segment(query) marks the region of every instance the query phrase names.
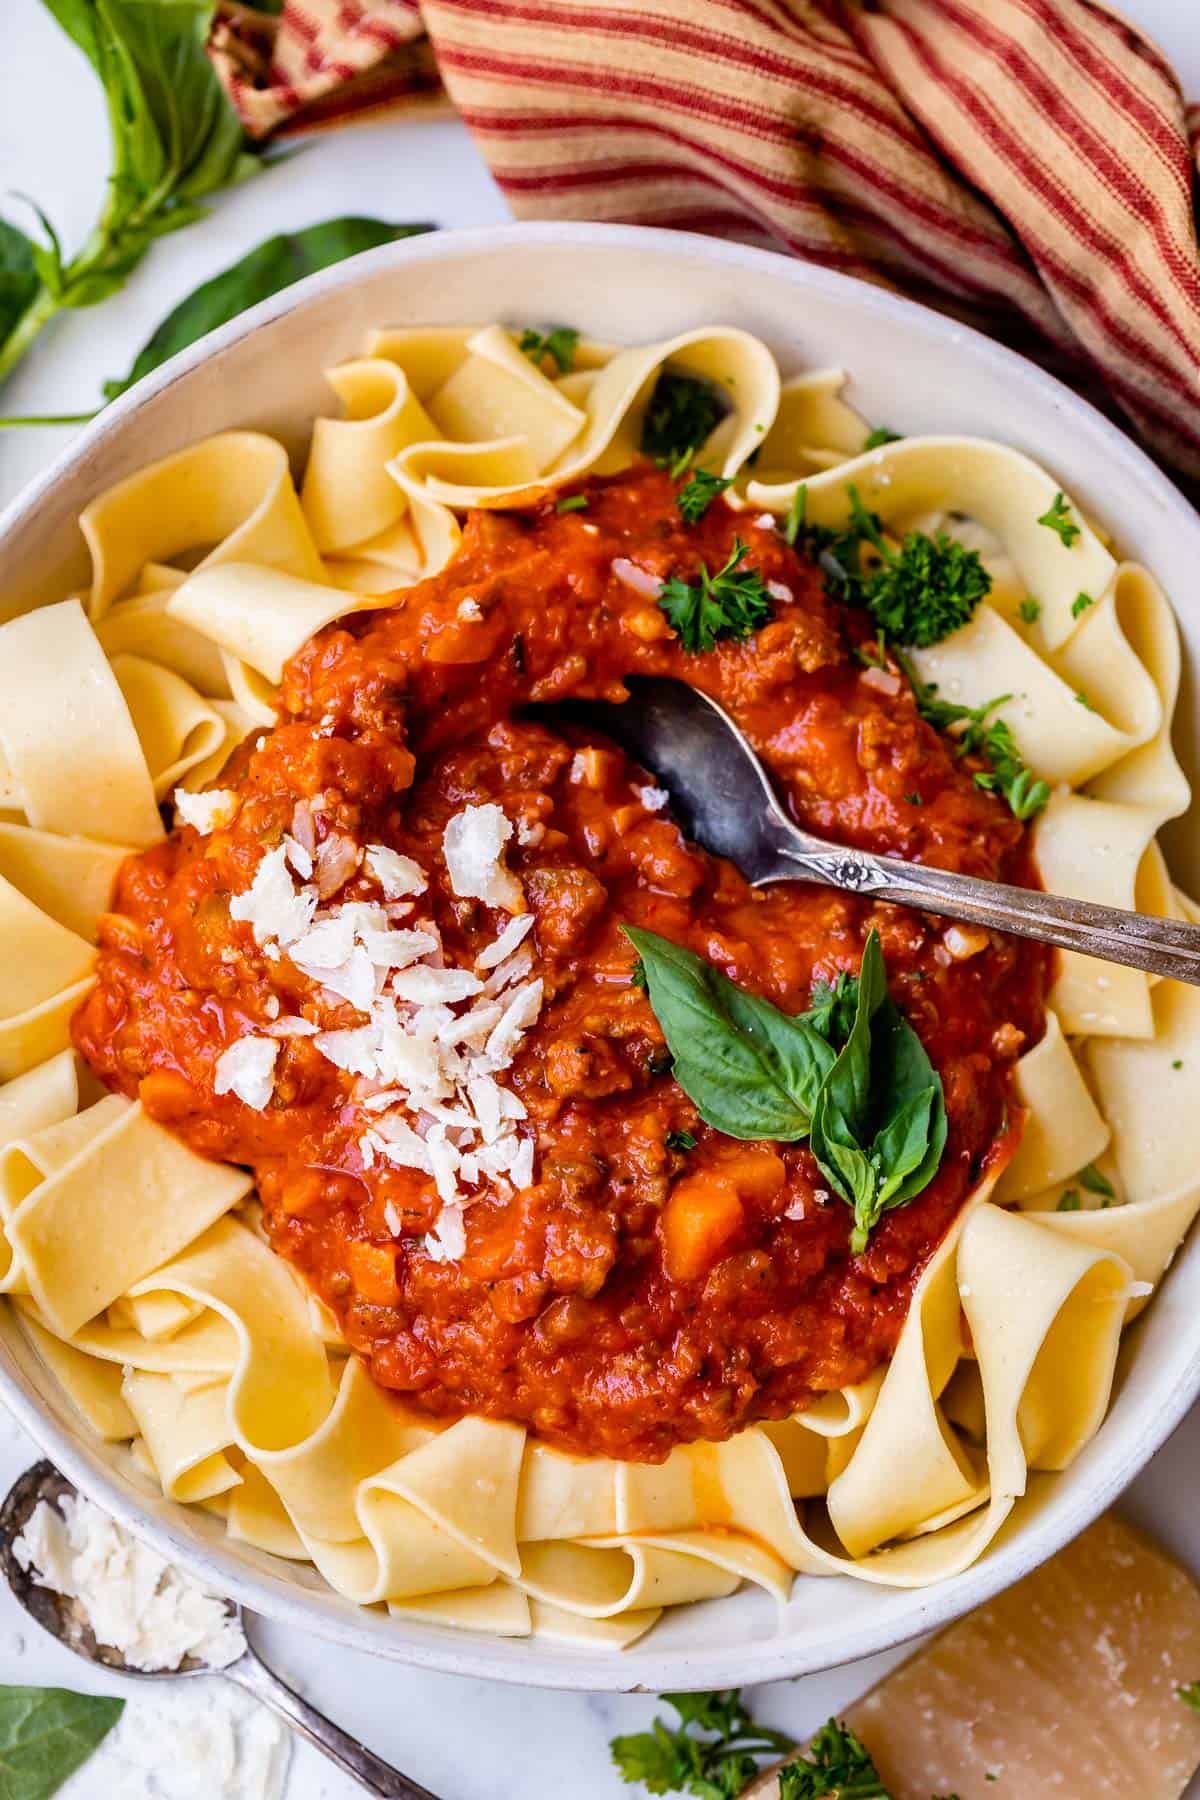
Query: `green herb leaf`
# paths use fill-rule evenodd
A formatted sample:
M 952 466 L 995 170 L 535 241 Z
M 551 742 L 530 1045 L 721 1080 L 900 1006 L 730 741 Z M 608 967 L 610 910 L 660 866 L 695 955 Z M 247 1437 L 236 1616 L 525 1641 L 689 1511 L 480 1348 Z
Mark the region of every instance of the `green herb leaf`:
M 369 249 L 433 229 L 428 224 L 396 225 L 366 217 L 348 216 L 267 239 L 241 259 L 197 288 L 168 314 L 140 352 L 125 377 L 104 383 L 104 397 L 111 401 L 178 352 L 250 308 L 312 273 Z
M 38 291 L 39 282 L 34 257 L 35 247 L 29 238 L 14 225 L 0 217 L 0 345 L 5 340 Z
M 645 975 L 650 1003 L 674 1059 L 674 1076 L 708 1124 L 734 1138 L 797 1141 L 808 1134 L 820 1084 L 834 1063 L 834 1053 L 826 1039 L 803 1017 L 793 1017 L 736 985 L 704 959 L 651 931 L 627 926 L 622 928 L 638 952 Z
M 1004 720 L 988 721 L 988 715 L 1013 696 L 1002 694 L 974 709 L 938 698 L 936 685 L 924 683 L 908 659 L 896 650 L 896 660 L 910 682 L 919 714 L 940 731 L 957 730 L 958 756 L 979 756 L 988 766 L 974 774 L 975 784 L 985 791 L 997 792 L 1005 799 L 1016 817 L 1025 822 L 1044 809 L 1050 798 L 1049 784 L 1036 778 L 1024 762 L 1010 729 Z
M 1080 591 L 1072 603 L 1071 612 L 1073 618 L 1078 618 L 1086 610 L 1095 604 L 1094 598 L 1084 591 Z
M 851 519 L 841 531 L 805 523 L 806 489 L 798 487 L 785 526 L 785 537 L 818 563 L 824 574 L 826 591 L 839 602 L 865 608 L 891 642 L 925 648 L 942 640 L 969 621 L 979 603 L 991 590 L 991 578 L 977 554 L 939 530 L 936 536 L 910 531 L 896 550 L 887 543 L 879 517 L 865 508 L 853 483 L 847 488 L 851 503 Z
M 87 1760 L 118 1720 L 126 1704 L 122 1699 L 82 1694 L 59 1688 L 0 1686 L 0 1788 L 5 1800 L 49 1800 L 72 1775 Z
M 858 978 L 845 971 L 840 971 L 833 982 L 818 981 L 813 987 L 807 1019 L 836 1051 L 844 1044 L 853 1026 L 857 1002 Z
M 863 443 L 862 449 L 864 453 L 884 446 L 890 443 L 902 441 L 902 435 L 893 431 L 886 427 L 881 426 L 873 429 L 869 432 Z
M 1061 1213 L 1078 1211 L 1081 1207 L 1081 1198 L 1077 1189 L 1066 1190 L 1060 1197 L 1055 1210 Z
M 672 1130 L 666 1134 L 665 1147 L 675 1151 L 686 1152 L 696 1148 L 698 1140 L 694 1134 L 688 1131 Z
M 881 1214 L 917 1196 L 929 1183 L 939 1167 L 947 1136 L 943 1089 L 919 1038 L 888 994 L 879 936 L 872 930 L 867 940 L 857 986 L 855 1017 L 848 1036 L 819 1091 L 812 1115 L 810 1146 L 821 1169 L 855 1214 L 850 1249 L 860 1254 Z
M 779 1800 L 825 1800 L 828 1796 L 842 1800 L 892 1800 L 871 1757 L 862 1743 L 848 1727 L 832 1718 L 813 1736 L 806 1756 L 788 1764 L 779 1772 Z
M 214 12 L 214 0 L 45 0 L 49 10 L 88 58 L 103 87 L 108 111 L 112 162 L 104 205 L 96 225 L 79 253 L 67 261 L 47 221 L 45 243 L 29 246 L 39 284 L 0 342 L 0 380 L 9 372 L 45 324 L 60 310 L 92 306 L 118 290 L 157 238 L 204 216 L 203 199 L 259 168 L 259 160 L 247 153 L 243 129 L 205 52 Z
M 679 475 L 728 411 L 726 403 L 718 388 L 703 379 L 666 369 L 659 376 L 649 401 L 644 418 L 640 446 L 644 454 Z
M 1019 608 L 1019 615 L 1023 622 L 1030 624 L 1035 623 L 1040 616 L 1042 609 L 1040 601 L 1031 597 L 1027 597 L 1021 601 Z
M 1090 1162 L 1079 1173 L 1077 1178 L 1080 1184 L 1087 1192 L 1101 1196 L 1109 1200 L 1115 1199 L 1115 1189 L 1108 1179 Z
M 683 649 L 690 653 L 707 652 L 720 639 L 744 640 L 769 620 L 772 610 L 771 599 L 757 570 L 740 567 L 748 547 L 736 538 L 728 561 L 715 575 L 702 566 L 698 582 L 689 583 L 676 576 L 663 583 L 657 602 L 679 636 Z
M 676 503 L 681 516 L 688 523 L 696 523 L 704 516 L 712 502 L 732 484 L 732 479 L 715 476 L 704 470 L 694 470 L 676 496 Z
M 1081 535 L 1081 529 L 1072 519 L 1069 505 L 1061 491 L 1056 493 L 1048 511 L 1037 518 L 1037 523 L 1057 533 L 1065 547 L 1070 547 Z
M 528 327 L 523 331 L 518 341 L 519 350 L 540 366 L 547 356 L 552 360 L 560 374 L 569 373 L 573 368 L 580 332 L 571 327 L 557 327 L 544 334 Z
M 1178 1687 L 1176 1691 L 1179 1698 L 1185 1705 L 1195 1712 L 1200 1713 L 1200 1679 Z
M 556 514 L 565 514 L 588 509 L 589 505 L 589 497 L 584 494 L 577 494 L 560 499 L 556 504 L 555 508 Z
M 794 1739 L 757 1723 L 742 1704 L 739 1690 L 712 1693 L 665 1694 L 660 1698 L 674 1709 L 680 1722 L 676 1728 L 657 1718 L 650 1731 L 617 1737 L 609 1744 L 613 1760 L 625 1783 L 640 1782 L 653 1795 L 679 1793 L 695 1796 L 697 1800 L 734 1800 L 757 1772 L 763 1757 L 777 1758 L 794 1748 Z

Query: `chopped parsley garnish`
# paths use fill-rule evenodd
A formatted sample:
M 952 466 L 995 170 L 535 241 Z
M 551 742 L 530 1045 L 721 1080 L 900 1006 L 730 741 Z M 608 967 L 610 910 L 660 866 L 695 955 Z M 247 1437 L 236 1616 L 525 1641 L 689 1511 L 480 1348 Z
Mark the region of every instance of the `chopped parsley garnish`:
M 1084 591 L 1080 591 L 1073 602 L 1071 608 L 1072 618 L 1078 618 L 1086 610 L 1095 604 L 1094 598 Z
M 1078 1211 L 1081 1207 L 1081 1198 L 1077 1189 L 1071 1189 L 1064 1192 L 1058 1201 L 1056 1210 L 1060 1213 Z
M 1183 1065 L 1182 1059 L 1174 1059 L 1171 1066 L 1175 1070 L 1182 1069 Z
M 677 576 L 666 580 L 658 596 L 658 603 L 679 636 L 683 649 L 690 653 L 708 652 L 719 639 L 743 640 L 751 635 L 771 618 L 771 599 L 757 570 L 741 566 L 748 547 L 736 538 L 730 555 L 723 567 L 714 574 L 702 566 L 698 581 L 690 583 Z
M 1002 720 L 988 721 L 988 715 L 1012 696 L 1002 694 L 974 709 L 938 699 L 936 685 L 924 683 L 904 655 L 896 653 L 899 663 L 910 682 L 919 712 L 934 728 L 944 732 L 958 726 L 958 756 L 975 755 L 989 765 L 974 774 L 975 784 L 983 790 L 1000 794 L 1020 821 L 1028 821 L 1043 809 L 1051 798 L 1049 784 L 1036 778 L 1024 762 L 1008 725 Z
M 1089 711 L 1093 712 L 1096 710 L 1087 693 L 1081 690 L 1074 695 L 1075 701 Z
M 902 441 L 902 435 L 882 426 L 872 429 L 865 439 L 862 448 L 864 453 L 884 446 L 889 443 Z
M 739 1689 L 708 1693 L 665 1694 L 660 1698 L 679 1715 L 677 1727 L 657 1717 L 650 1731 L 618 1736 L 609 1744 L 613 1761 L 625 1783 L 641 1782 L 651 1795 L 684 1794 L 703 1800 L 733 1800 L 758 1772 L 762 1758 L 778 1758 L 796 1747 L 791 1737 L 758 1724 L 742 1703 Z M 817 1793 L 836 1791 L 818 1788 Z
M 583 494 L 576 494 L 559 500 L 556 504 L 555 511 L 559 514 L 565 514 L 586 509 L 590 506 L 588 496 Z
M 924 805 L 924 800 L 922 795 L 915 791 L 904 793 L 903 797 L 908 804 L 919 807 Z
M 1179 1698 L 1185 1705 L 1195 1712 L 1200 1713 L 1200 1679 L 1178 1687 L 1176 1691 Z
M 808 1755 L 785 1766 L 779 1773 L 779 1800 L 823 1800 L 826 1796 L 844 1800 L 892 1800 L 868 1751 L 855 1734 L 846 1726 L 831 1718 L 815 1735 L 808 1746 Z
M 1107 1202 L 1115 1199 L 1115 1189 L 1107 1178 L 1089 1162 L 1079 1173 L 1077 1178 L 1080 1184 L 1087 1192 L 1104 1197 Z
M 725 415 L 726 406 L 718 390 L 706 380 L 665 369 L 660 375 L 650 398 L 643 423 L 641 450 L 661 466 L 669 467 L 675 475 L 681 474 L 693 456 Z
M 1069 504 L 1060 490 L 1055 496 L 1047 512 L 1038 517 L 1037 523 L 1057 533 L 1065 547 L 1070 547 L 1081 535 L 1081 528 L 1072 520 Z
M 715 476 L 706 471 L 697 469 L 692 472 L 688 480 L 675 497 L 680 516 L 688 523 L 696 523 L 704 516 L 712 502 L 731 485 L 733 479 Z
M 698 1140 L 694 1134 L 688 1131 L 671 1130 L 667 1135 L 665 1141 L 666 1148 L 677 1151 L 686 1152 L 696 1148 Z
M 630 975 L 630 984 L 646 993 L 650 989 L 644 961 L 640 955 L 635 960 Z
M 518 342 L 519 350 L 540 366 L 547 356 L 554 362 L 560 374 L 566 374 L 572 370 L 579 338 L 578 330 L 567 327 L 557 327 L 543 334 L 529 327 L 523 331 Z
M 1019 608 L 1019 615 L 1023 622 L 1030 624 L 1036 623 L 1041 614 L 1042 609 L 1040 601 L 1032 597 L 1027 597 L 1021 601 Z
M 801 546 L 823 571 L 826 591 L 836 601 L 865 608 L 889 640 L 921 648 L 938 643 L 969 621 L 979 603 L 991 590 L 991 578 L 977 553 L 940 531 L 933 536 L 917 531 L 908 532 L 897 550 L 885 540 L 880 517 L 866 509 L 854 484 L 847 487 L 851 505 L 850 521 L 840 531 L 806 522 L 806 488 L 797 488 L 783 530 L 788 543 Z

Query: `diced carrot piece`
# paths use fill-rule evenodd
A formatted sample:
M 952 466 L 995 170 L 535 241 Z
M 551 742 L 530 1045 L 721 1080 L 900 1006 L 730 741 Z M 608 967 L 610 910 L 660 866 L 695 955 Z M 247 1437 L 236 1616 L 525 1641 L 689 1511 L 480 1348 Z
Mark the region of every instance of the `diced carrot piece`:
M 672 1280 L 685 1281 L 698 1279 L 706 1273 L 741 1226 L 744 1206 L 731 1183 L 712 1175 L 699 1174 L 680 1181 L 672 1191 L 661 1216 L 661 1228 L 665 1267 Z
M 731 1185 L 744 1199 L 759 1202 L 771 1199 L 782 1190 L 786 1179 L 786 1169 L 781 1157 L 773 1150 L 765 1146 L 745 1145 L 723 1157 L 719 1167 L 720 1178 Z
M 393 1248 L 354 1240 L 347 1247 L 349 1270 L 356 1291 L 369 1303 L 384 1306 L 395 1304 L 399 1298 L 395 1269 L 395 1252 Z

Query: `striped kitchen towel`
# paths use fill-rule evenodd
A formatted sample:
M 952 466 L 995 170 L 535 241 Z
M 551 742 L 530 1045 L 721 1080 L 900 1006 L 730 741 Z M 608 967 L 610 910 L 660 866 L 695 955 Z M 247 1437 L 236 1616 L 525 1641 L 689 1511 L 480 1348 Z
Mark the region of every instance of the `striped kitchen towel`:
M 1199 108 L 1189 115 L 1172 68 L 1152 42 L 1098 0 L 574 0 L 286 0 L 278 18 L 223 0 L 212 52 L 251 133 L 261 136 L 290 119 L 446 89 L 518 216 L 652 223 L 739 237 L 904 290 L 1036 356 L 1126 416 L 1162 460 L 1200 477 L 1200 271 L 1195 216 Z

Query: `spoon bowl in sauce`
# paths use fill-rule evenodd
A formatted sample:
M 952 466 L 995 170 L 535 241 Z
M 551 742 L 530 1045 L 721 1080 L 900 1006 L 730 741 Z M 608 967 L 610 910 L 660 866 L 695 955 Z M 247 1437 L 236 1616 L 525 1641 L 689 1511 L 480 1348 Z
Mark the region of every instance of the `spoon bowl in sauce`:
M 538 717 L 599 729 L 638 760 L 670 794 L 671 802 L 687 836 L 712 853 L 730 860 L 755 887 L 782 880 L 810 881 L 1021 936 L 1200 986 L 1200 925 L 1151 916 L 837 845 L 797 826 L 787 816 L 751 744 L 718 703 L 682 681 L 667 677 L 630 677 L 630 699 L 622 704 L 573 700 L 529 709 Z

